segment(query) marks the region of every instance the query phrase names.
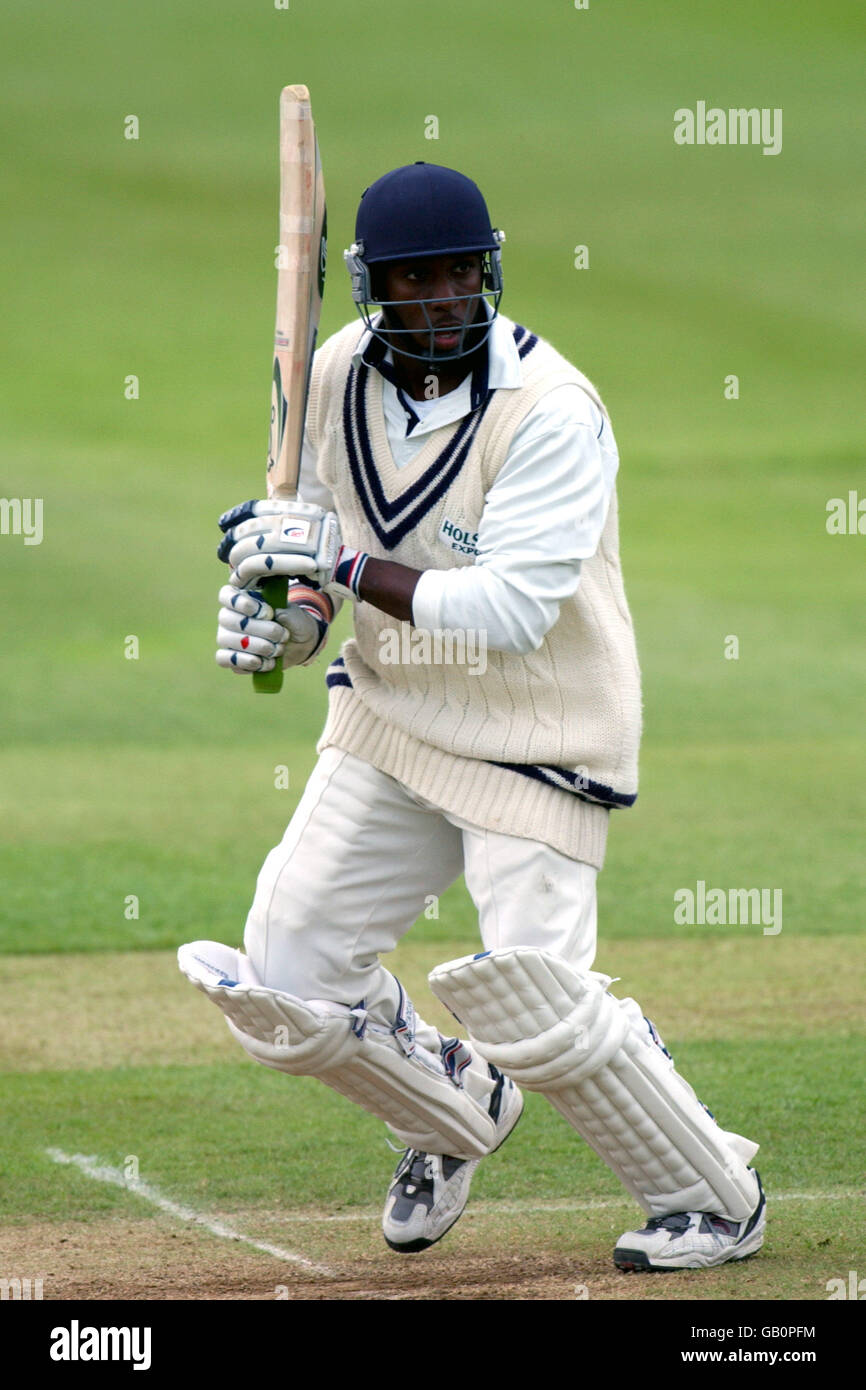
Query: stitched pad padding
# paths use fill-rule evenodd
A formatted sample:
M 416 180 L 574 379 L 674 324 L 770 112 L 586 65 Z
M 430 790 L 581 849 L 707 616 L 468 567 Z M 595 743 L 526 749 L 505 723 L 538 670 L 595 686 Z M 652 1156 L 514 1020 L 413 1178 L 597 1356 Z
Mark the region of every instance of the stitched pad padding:
M 494 951 L 479 960 L 469 957 L 439 966 L 429 976 L 432 990 L 463 1023 L 480 1053 L 520 1084 L 543 1093 L 626 1185 L 647 1212 L 658 1216 L 681 1210 L 711 1211 L 744 1221 L 758 1201 L 757 1180 L 745 1165 L 758 1146 L 721 1130 L 654 1040 L 634 1000 L 619 1000 L 607 993 L 608 977 L 574 971 L 566 962 L 543 951 L 523 947 Z
M 578 975 L 560 958 L 529 947 L 493 952 L 480 959 L 469 957 L 436 968 L 428 978 L 435 994 L 469 1027 L 477 1047 L 487 1060 L 503 1070 L 507 1059 L 509 1074 L 531 1089 L 543 1090 L 579 1080 L 605 1064 L 619 1050 L 630 1024 L 616 1012 L 616 1001 L 606 994 L 598 981 L 609 982 L 607 976 Z
M 386 1122 L 405 1145 L 435 1153 L 445 1152 L 463 1158 L 480 1158 L 493 1147 L 496 1126 L 485 1108 L 448 1078 L 440 1059 L 418 1045 L 411 1056 L 406 1055 L 388 1029 L 368 1022 L 362 1038 L 352 1029 L 360 1021 L 349 1007 L 327 1001 L 305 1001 L 258 984 L 247 956 L 217 943 L 201 942 L 179 948 L 178 961 L 182 973 L 223 1011 L 231 1032 L 251 1056 L 271 1069 L 316 1077 Z

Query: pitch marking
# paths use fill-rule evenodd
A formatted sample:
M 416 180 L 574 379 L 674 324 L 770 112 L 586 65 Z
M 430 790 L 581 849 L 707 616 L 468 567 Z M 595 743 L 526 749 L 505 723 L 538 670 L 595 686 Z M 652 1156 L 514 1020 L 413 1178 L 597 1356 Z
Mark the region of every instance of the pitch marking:
M 300 1266 L 309 1271 L 331 1278 L 337 1277 L 334 1271 L 294 1252 L 266 1242 L 257 1241 L 233 1228 L 224 1222 L 207 1217 L 191 1208 L 179 1204 L 162 1195 L 153 1185 L 140 1180 L 127 1179 L 122 1170 L 105 1165 L 101 1165 L 95 1157 L 78 1154 L 70 1155 L 59 1149 L 49 1148 L 44 1151 L 55 1162 L 62 1165 L 72 1165 L 92 1179 L 120 1187 L 131 1192 L 177 1219 L 201 1226 L 218 1237 L 243 1242 L 260 1251 L 281 1260 Z

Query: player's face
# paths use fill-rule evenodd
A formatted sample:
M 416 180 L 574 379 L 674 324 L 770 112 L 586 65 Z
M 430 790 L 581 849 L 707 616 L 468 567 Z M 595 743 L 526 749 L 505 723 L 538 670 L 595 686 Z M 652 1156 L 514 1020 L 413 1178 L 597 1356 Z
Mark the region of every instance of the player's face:
M 383 300 L 399 301 L 398 316 L 402 327 L 411 331 L 413 344 L 425 351 L 429 349 L 432 328 L 434 350 L 449 354 L 458 347 L 460 340 L 459 328 L 473 321 L 477 315 L 482 284 L 482 257 L 475 252 L 388 264 L 384 269 Z M 400 343 L 392 339 L 396 350 Z

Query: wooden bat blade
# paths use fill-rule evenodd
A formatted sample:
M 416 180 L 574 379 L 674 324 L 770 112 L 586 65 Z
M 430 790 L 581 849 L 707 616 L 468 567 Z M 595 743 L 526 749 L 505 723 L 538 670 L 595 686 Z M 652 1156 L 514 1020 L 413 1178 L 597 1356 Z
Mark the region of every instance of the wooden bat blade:
M 267 472 L 267 496 L 289 500 L 297 495 L 309 382 L 322 304 L 327 246 L 327 224 L 324 182 L 308 90 L 304 85 L 285 86 L 280 97 L 280 184 L 277 300 Z M 260 585 L 267 602 L 273 607 L 285 606 L 286 580 L 274 579 Z M 276 692 L 282 687 L 282 669 L 254 675 L 253 684 L 257 692 Z
M 302 86 L 285 87 L 280 97 L 280 198 L 277 305 L 274 345 L 271 433 L 268 462 L 268 496 L 295 497 L 303 438 L 306 399 L 323 295 L 326 248 L 326 211 L 323 179 L 308 90 Z

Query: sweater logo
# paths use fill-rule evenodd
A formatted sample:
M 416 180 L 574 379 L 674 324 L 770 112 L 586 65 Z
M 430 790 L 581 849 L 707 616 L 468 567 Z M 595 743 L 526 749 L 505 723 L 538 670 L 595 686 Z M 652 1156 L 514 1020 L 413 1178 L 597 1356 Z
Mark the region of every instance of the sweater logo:
M 453 551 L 464 554 L 478 555 L 478 533 L 470 530 L 465 526 L 458 525 L 446 517 L 442 523 L 438 535 L 438 539 Z

